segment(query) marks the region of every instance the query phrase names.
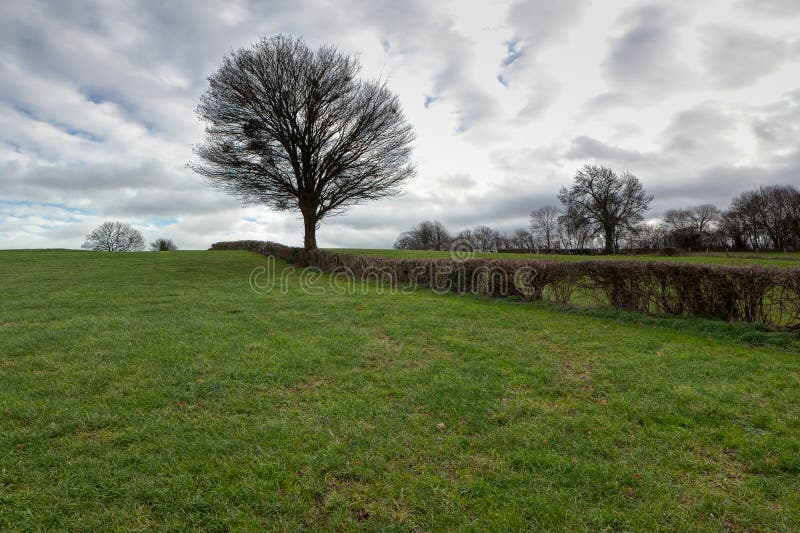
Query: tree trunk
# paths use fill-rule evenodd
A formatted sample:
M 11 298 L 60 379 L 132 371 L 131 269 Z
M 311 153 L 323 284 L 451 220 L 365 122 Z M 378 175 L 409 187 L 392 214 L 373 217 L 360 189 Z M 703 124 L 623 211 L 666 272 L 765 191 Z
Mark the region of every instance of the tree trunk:
M 303 213 L 304 221 L 304 247 L 306 251 L 315 250 L 317 249 L 316 236 L 316 226 L 317 222 L 313 216 Z
M 615 254 L 615 249 L 614 228 L 608 225 L 605 229 L 605 240 L 603 254 Z

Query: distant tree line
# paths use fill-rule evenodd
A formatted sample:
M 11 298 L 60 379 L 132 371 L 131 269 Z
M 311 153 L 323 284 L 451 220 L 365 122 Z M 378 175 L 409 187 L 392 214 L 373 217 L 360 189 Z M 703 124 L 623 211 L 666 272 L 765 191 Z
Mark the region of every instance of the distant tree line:
M 465 229 L 452 236 L 440 221 L 423 221 L 408 231 L 401 233 L 394 247 L 400 249 L 443 250 L 448 250 L 457 242 L 467 244 L 473 251 L 488 252 L 495 252 L 506 244 L 503 236 L 496 230 L 487 226 L 478 226 L 472 229 Z
M 447 250 L 457 242 L 482 252 L 507 251 L 532 251 L 562 253 L 613 253 L 636 250 L 682 250 L 689 251 L 712 250 L 800 250 L 800 189 L 790 185 L 769 185 L 737 195 L 725 211 L 710 203 L 667 210 L 660 222 L 645 222 L 645 216 L 653 197 L 647 194 L 640 181 L 629 172 L 619 175 L 607 167 L 587 165 L 578 171 L 572 186 L 562 188 L 558 195 L 561 205 L 546 205 L 530 212 L 528 227 L 516 229 L 506 234 L 484 225 L 451 234 L 440 221 L 425 221 L 402 233 L 395 244 L 396 248 L 409 249 Z

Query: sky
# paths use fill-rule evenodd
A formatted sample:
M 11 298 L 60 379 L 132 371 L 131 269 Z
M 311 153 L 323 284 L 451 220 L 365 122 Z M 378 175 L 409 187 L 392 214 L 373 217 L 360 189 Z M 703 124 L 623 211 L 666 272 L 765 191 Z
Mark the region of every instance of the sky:
M 453 232 L 484 223 L 505 232 L 526 225 L 531 209 L 557 203 L 556 194 L 586 162 L 634 173 L 655 198 L 648 218 L 656 221 L 665 209 L 711 202 L 725 208 L 736 193 L 765 184 L 800 184 L 800 0 L 675 0 L 656 2 L 601 0 L 444 1 L 414 0 L 317 1 L 291 0 L 39 2 L 0 1 L 0 248 L 79 248 L 89 230 L 106 220 L 122 220 L 140 229 L 147 240 L 171 237 L 181 249 L 203 249 L 220 240 L 255 239 L 302 244 L 302 222 L 298 215 L 257 206 L 244 207 L 187 168 L 204 130 L 194 111 L 211 75 L 228 52 L 281 32 L 301 37 L 312 47 L 331 44 L 360 57 L 363 77 L 386 79 L 416 131 L 414 152 L 417 174 L 398 197 L 353 207 L 345 214 L 323 220 L 317 237 L 320 247 L 391 247 L 398 234 L 424 219 L 439 219 Z

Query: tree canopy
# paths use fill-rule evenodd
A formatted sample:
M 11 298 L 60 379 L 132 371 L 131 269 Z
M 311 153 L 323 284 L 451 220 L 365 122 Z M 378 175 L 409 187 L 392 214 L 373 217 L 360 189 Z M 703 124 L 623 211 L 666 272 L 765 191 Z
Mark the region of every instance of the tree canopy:
M 604 253 L 614 253 L 618 247 L 617 241 L 621 230 L 636 231 L 636 225 L 643 221 L 653 197 L 647 194 L 640 181 L 633 174 L 626 172 L 619 175 L 606 166 L 586 165 L 576 173 L 574 185 L 562 188 L 558 196 L 565 208 L 565 216 L 573 226 L 586 228 L 595 234 L 601 234 L 604 239 Z
M 129 224 L 121 222 L 106 222 L 95 228 L 87 237 L 81 248 L 94 251 L 123 252 L 140 251 L 144 249 L 145 245 L 144 239 L 141 233 Z
M 206 123 L 206 139 L 194 149 L 200 161 L 189 164 L 193 169 L 210 180 L 212 184 L 249 204 L 265 204 L 275 209 L 300 211 L 305 223 L 305 249 L 316 249 L 316 230 L 323 217 L 341 212 L 352 205 L 397 194 L 401 186 L 416 173 L 411 160 L 414 134 L 402 111 L 399 100 L 381 80 L 359 80 L 359 62 L 331 45 L 312 50 L 300 39 L 280 35 L 230 53 L 209 80 L 209 86 L 197 109 L 198 116 Z

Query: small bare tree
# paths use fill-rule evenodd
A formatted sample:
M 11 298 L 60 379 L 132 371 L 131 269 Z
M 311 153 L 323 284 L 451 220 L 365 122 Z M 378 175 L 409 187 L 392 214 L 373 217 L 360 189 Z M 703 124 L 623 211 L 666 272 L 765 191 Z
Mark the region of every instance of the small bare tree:
M 125 252 L 139 251 L 144 250 L 145 242 L 141 233 L 130 225 L 122 222 L 106 222 L 94 229 L 87 237 L 81 248 L 94 251 Z
M 508 238 L 508 242 L 511 247 L 515 249 L 529 251 L 535 249 L 535 243 L 533 234 L 529 231 L 523 228 L 517 228 Z
M 502 247 L 502 237 L 499 231 L 488 226 L 480 225 L 471 230 L 472 239 L 475 251 L 482 252 L 495 252 Z
M 395 249 L 439 250 L 447 250 L 451 241 L 450 235 L 442 223 L 438 221 L 423 221 L 412 229 L 408 231 L 401 233 L 394 245 Z
M 561 248 L 566 249 L 581 250 L 595 247 L 595 240 L 594 231 L 578 220 L 563 213 L 558 220 L 558 243 Z
M 360 68 L 357 59 L 331 46 L 312 50 L 299 39 L 277 36 L 228 54 L 218 71 L 209 78 L 210 85 L 197 108 L 198 116 L 206 122 L 206 140 L 194 149 L 202 162 L 189 165 L 216 186 L 247 203 L 268 205 L 278 210 L 298 210 L 304 219 L 306 249 L 316 249 L 316 231 L 323 217 L 341 212 L 352 205 L 397 194 L 402 184 L 415 174 L 411 163 L 413 131 L 404 116 L 398 99 L 382 81 L 364 81 L 357 78 Z
M 670 238 L 672 245 L 685 249 L 698 248 L 709 245 L 717 223 L 720 217 L 720 210 L 712 204 L 703 204 L 691 208 L 671 209 L 666 211 L 664 215 L 664 222 Z
M 558 230 L 560 211 L 556 206 L 548 205 L 534 210 L 530 214 L 530 222 L 531 232 L 536 242 L 541 246 L 548 249 L 554 248 L 557 241 Z
M 565 218 L 576 228 L 584 227 L 590 229 L 593 234 L 601 234 L 604 239 L 604 253 L 615 253 L 617 249 L 618 237 L 621 230 L 631 232 L 635 231 L 638 224 L 644 220 L 644 215 L 648 209 L 653 197 L 647 194 L 638 178 L 628 172 L 618 175 L 611 169 L 603 166 L 586 165 L 576 173 L 575 182 L 570 188 L 564 187 L 559 193 L 559 198 L 565 207 Z

